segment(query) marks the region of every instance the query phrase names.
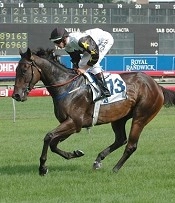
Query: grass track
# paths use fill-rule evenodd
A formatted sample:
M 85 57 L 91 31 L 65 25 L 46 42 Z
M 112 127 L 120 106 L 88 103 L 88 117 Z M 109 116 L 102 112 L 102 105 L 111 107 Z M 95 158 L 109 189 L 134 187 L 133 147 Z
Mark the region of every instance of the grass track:
M 47 132 L 55 127 L 58 123 L 53 114 L 53 108 L 50 96 L 41 98 L 28 98 L 28 102 L 20 103 L 15 102 L 16 106 L 16 122 L 13 124 L 13 119 L 12 102 L 11 98 L 0 98 L 0 196 L 0 203 L 99 203 L 170 203 L 175 203 L 175 136 L 174 138 L 175 109 L 171 108 L 167 109 L 163 108 L 153 121 L 145 127 L 139 142 L 138 149 L 130 158 L 118 173 L 112 173 L 112 169 L 123 152 L 124 147 L 108 156 L 103 162 L 103 168 L 98 171 L 92 171 L 92 164 L 98 153 L 112 142 L 114 138 L 110 125 L 103 125 L 92 128 L 89 135 L 84 128 L 79 134 L 74 134 L 67 140 L 59 145 L 61 148 L 68 151 L 72 151 L 79 148 L 85 152 L 85 156 L 79 159 L 65 160 L 49 151 L 47 165 L 49 169 L 48 175 L 44 177 L 38 176 L 38 165 L 44 137 Z M 127 132 L 129 129 L 130 121 L 127 126 Z

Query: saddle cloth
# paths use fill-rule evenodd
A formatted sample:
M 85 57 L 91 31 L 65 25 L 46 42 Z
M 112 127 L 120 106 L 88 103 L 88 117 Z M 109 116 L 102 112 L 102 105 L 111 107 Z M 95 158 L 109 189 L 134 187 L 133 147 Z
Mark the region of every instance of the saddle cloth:
M 119 101 L 126 99 L 127 99 L 126 89 L 126 85 L 122 78 L 121 78 L 119 74 L 102 73 L 104 74 L 104 75 L 107 86 L 111 94 L 111 96 L 102 100 L 101 100 L 100 104 L 103 105 L 108 104 Z M 93 94 L 93 101 L 97 98 L 100 93 L 100 91 L 98 85 L 97 85 L 93 76 L 93 75 L 87 72 L 85 73 L 84 73 L 87 78 L 87 82 L 90 86 L 92 90 Z

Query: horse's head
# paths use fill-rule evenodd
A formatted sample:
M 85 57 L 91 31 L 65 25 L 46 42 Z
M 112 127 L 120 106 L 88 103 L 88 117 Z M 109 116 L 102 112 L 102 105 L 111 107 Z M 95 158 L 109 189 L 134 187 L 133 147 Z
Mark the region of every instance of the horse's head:
M 34 55 L 33 56 L 31 50 L 28 48 L 26 52 L 24 54 L 20 49 L 19 53 L 21 56 L 21 58 L 16 69 L 16 75 L 14 89 L 12 96 L 16 101 L 23 101 L 27 100 L 27 96 L 30 91 L 31 90 L 32 90 L 35 84 L 39 81 L 41 76 L 40 71 L 40 70 L 36 64 L 35 61 L 35 57 L 38 57 Z

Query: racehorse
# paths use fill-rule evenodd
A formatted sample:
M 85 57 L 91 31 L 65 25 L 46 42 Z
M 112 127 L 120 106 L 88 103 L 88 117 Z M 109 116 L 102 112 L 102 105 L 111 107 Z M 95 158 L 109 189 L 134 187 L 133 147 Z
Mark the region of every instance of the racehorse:
M 86 84 L 84 75 L 78 75 L 75 70 L 66 67 L 62 64 L 51 59 L 45 54 L 37 54 L 37 52 L 33 52 L 28 48 L 24 54 L 20 49 L 21 58 L 16 69 L 16 76 L 13 94 L 12 97 L 17 101 L 26 101 L 29 92 L 33 89 L 35 85 L 40 79 L 49 92 L 53 100 L 55 117 L 59 120 L 59 125 L 53 130 L 46 134 L 40 159 L 39 174 L 44 176 L 48 171 L 46 164 L 48 148 L 50 147 L 51 151 L 67 159 L 77 158 L 82 156 L 85 154 L 80 150 L 76 150 L 72 152 L 68 152 L 60 150 L 58 147 L 59 142 L 66 140 L 71 134 L 80 132 L 82 128 L 84 128 L 92 126 L 92 118 L 94 106 L 91 89 Z M 93 169 L 99 169 L 101 166 L 101 161 L 109 154 L 123 145 L 126 145 L 124 152 L 121 158 L 113 168 L 114 173 L 118 171 L 137 148 L 138 140 L 143 129 L 156 115 L 160 110 L 163 105 L 173 106 L 175 103 L 175 92 L 171 90 L 166 89 L 158 84 L 154 79 L 142 72 L 129 72 L 120 74 L 121 78 L 125 81 L 127 89 L 127 99 L 109 104 L 101 105 L 96 125 L 110 123 L 114 132 L 115 140 L 111 145 L 99 153 L 93 164 Z M 126 122 L 132 118 L 132 121 L 130 131 L 127 139 L 125 127 Z M 72 91 L 79 87 L 78 91 Z

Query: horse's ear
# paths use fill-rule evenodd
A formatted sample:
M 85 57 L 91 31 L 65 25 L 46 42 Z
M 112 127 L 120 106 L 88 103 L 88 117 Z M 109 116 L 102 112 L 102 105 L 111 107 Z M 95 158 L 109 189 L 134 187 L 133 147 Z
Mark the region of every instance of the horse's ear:
M 19 53 L 22 57 L 22 53 L 23 54 L 21 49 L 19 47 Z
M 31 57 L 32 54 L 30 48 L 28 48 L 27 51 L 27 56 L 30 57 Z
M 26 53 L 27 57 L 27 58 L 32 60 L 32 53 L 30 49 L 31 48 L 28 48 Z

